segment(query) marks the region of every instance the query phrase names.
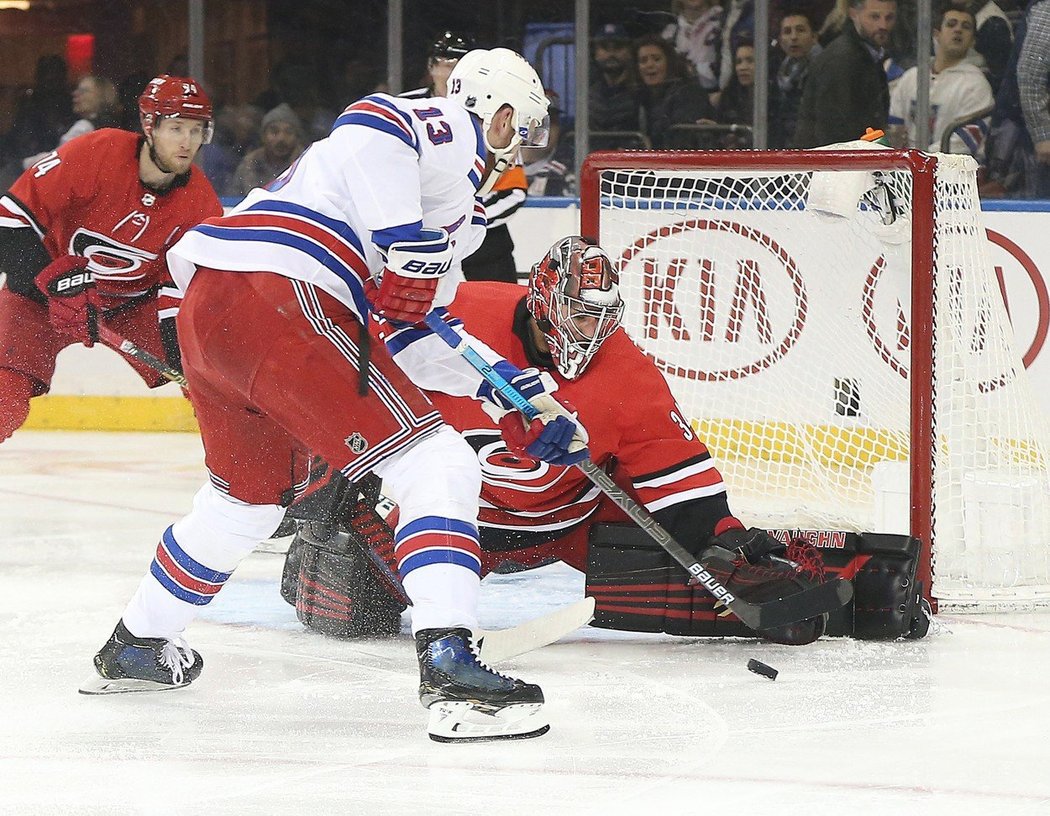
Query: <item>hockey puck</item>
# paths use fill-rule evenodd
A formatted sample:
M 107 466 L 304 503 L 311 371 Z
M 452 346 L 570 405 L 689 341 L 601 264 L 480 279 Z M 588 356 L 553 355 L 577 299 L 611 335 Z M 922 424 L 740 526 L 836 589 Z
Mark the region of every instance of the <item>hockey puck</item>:
M 749 659 L 747 665 L 747 669 L 752 672 L 768 678 L 775 681 L 778 675 L 778 671 L 764 663 L 754 659 Z

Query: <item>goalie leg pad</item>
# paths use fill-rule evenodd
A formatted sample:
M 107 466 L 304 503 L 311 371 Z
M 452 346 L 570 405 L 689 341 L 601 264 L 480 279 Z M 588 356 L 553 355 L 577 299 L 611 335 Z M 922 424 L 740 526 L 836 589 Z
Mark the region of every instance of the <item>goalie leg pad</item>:
M 659 632 L 689 636 L 760 636 L 776 642 L 798 645 L 814 641 L 824 632 L 825 616 L 757 633 L 731 615 L 723 615 L 715 607 L 716 600 L 704 589 L 686 585 L 687 577 L 681 567 L 643 531 L 633 524 L 594 524 L 591 530 L 586 593 L 596 599 L 594 626 L 629 631 Z M 742 560 L 734 571 L 718 578 L 735 594 L 750 601 L 759 602 L 789 595 L 813 585 L 820 579 L 799 571 L 797 564 L 781 559 L 777 564 L 758 567 Z
M 930 621 L 929 604 L 923 598 L 923 585 L 915 580 L 921 549 L 920 541 L 907 535 L 805 530 L 775 530 L 771 533 L 780 540 L 804 538 L 821 551 L 829 577 L 842 577 L 853 581 L 854 597 L 852 601 L 830 615 L 827 634 L 833 636 L 846 636 L 868 640 L 890 640 L 898 638 L 921 638 L 928 632 Z
M 298 570 L 295 603 L 298 619 L 309 628 L 330 636 L 346 638 L 394 636 L 400 633 L 400 616 L 406 605 L 391 594 L 376 573 L 375 567 L 351 533 L 316 522 L 308 522 L 302 526 L 289 552 L 298 551 L 301 558 Z

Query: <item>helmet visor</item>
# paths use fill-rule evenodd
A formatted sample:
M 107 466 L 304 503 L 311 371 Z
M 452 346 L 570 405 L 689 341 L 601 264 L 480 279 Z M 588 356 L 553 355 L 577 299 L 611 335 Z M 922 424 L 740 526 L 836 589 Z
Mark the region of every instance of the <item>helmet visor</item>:
M 517 128 L 521 146 L 528 147 L 547 147 L 550 131 L 550 116 L 545 113 L 541 121 L 525 115 L 519 115 L 518 119 Z

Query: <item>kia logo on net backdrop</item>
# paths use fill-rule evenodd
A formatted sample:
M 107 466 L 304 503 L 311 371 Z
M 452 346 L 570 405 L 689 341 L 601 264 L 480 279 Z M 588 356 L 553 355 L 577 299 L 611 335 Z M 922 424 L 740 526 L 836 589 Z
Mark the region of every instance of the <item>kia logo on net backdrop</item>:
M 758 229 L 732 221 L 695 218 L 656 228 L 626 248 L 619 259 L 622 276 L 641 283 L 641 296 L 628 301 L 635 314 L 630 322 L 638 328 L 635 338 L 666 373 L 689 380 L 718 381 L 741 379 L 771 367 L 792 349 L 807 324 L 809 303 L 804 276 L 791 256 L 773 237 Z M 859 315 L 872 348 L 888 367 L 906 378 L 910 345 L 910 321 L 906 296 L 883 285 L 886 260 L 882 254 L 871 263 L 863 283 Z M 995 258 L 1000 290 L 1009 310 L 1008 290 L 1026 298 L 1034 296 L 1040 306 L 1038 323 L 1015 327 L 1017 344 L 1027 368 L 1045 342 L 1050 308 L 1045 285 L 1032 260 L 1013 242 L 989 230 L 989 239 L 1003 257 Z M 969 337 L 982 338 L 987 312 L 977 307 L 971 313 L 958 313 L 952 318 Z M 970 351 L 981 353 L 980 343 Z
M 627 248 L 620 257 L 621 274 L 642 281 L 643 295 L 635 301 L 641 308 L 639 340 L 656 363 L 669 374 L 691 380 L 716 381 L 740 379 L 770 367 L 793 347 L 807 322 L 808 300 L 805 282 L 792 257 L 770 236 L 752 227 L 731 221 L 696 218 L 655 229 Z M 674 343 L 657 345 L 647 341 L 669 338 Z M 699 238 L 689 232 L 711 233 Z

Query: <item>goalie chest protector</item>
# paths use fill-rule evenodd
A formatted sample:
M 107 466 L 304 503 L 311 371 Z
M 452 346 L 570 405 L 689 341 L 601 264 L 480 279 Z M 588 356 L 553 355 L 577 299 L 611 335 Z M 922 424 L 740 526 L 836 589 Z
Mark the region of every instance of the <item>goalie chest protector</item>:
M 597 599 L 593 626 L 628 631 L 659 632 L 688 636 L 756 636 L 732 614 L 721 617 L 714 608 L 715 600 L 704 589 L 686 586 L 687 577 L 680 566 L 640 528 L 632 524 L 595 524 L 591 529 L 586 594 Z M 928 607 L 923 598 L 923 587 L 915 581 L 921 543 L 911 536 L 837 531 L 769 530 L 770 534 L 781 540 L 804 537 L 821 551 L 828 579 L 840 576 L 854 583 L 853 601 L 829 614 L 825 635 L 874 640 L 924 637 L 929 627 Z

